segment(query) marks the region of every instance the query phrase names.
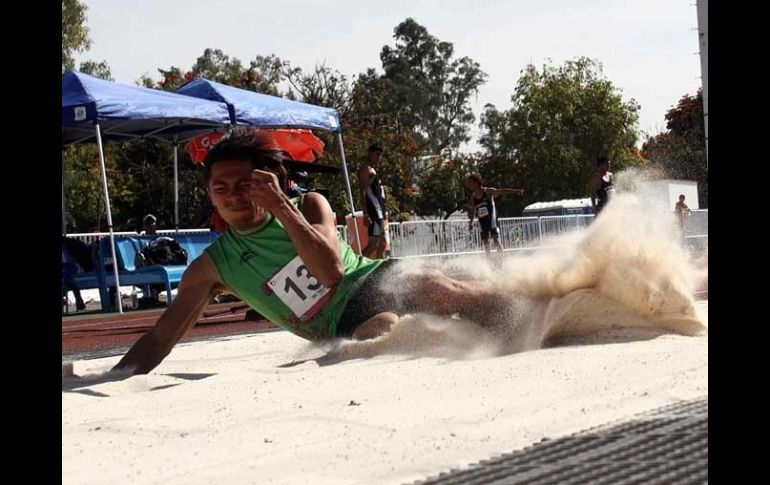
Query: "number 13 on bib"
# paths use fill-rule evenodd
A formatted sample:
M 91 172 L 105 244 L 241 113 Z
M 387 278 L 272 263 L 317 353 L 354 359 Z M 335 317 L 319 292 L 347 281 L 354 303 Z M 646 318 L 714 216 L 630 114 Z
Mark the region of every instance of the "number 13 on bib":
M 312 318 L 324 305 L 332 295 L 331 291 L 320 283 L 317 279 L 312 276 L 299 255 L 298 255 L 285 266 L 268 281 L 268 287 L 301 321 L 306 321 Z

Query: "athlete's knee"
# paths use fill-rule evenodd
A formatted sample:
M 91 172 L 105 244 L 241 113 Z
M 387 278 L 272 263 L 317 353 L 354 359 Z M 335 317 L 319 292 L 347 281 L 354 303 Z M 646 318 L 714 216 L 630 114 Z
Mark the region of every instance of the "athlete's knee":
M 455 313 L 460 298 L 463 294 L 464 286 L 458 281 L 448 277 L 438 270 L 429 270 L 421 274 L 410 276 L 405 284 L 407 305 L 410 311 L 427 311 L 441 313 Z

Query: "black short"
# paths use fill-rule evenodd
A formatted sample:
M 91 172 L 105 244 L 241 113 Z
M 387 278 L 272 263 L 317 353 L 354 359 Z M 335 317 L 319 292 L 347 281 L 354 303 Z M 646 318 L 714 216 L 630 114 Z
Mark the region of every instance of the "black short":
M 379 267 L 362 282 L 348 302 L 337 325 L 337 336 L 349 338 L 357 327 L 376 315 L 383 312 L 394 312 L 401 315 L 401 306 L 394 294 L 382 291 L 381 286 L 382 281 L 395 270 L 395 260 L 390 259 L 384 261 Z
M 601 212 L 605 205 L 605 202 L 601 201 L 596 205 L 594 212 L 594 215 L 598 215 Z
M 499 235 L 499 228 L 497 227 L 496 227 L 488 229 L 483 229 L 482 227 L 481 234 L 482 241 L 486 241 L 489 240 L 490 234 Z
M 384 237 L 386 228 L 385 225 L 385 219 L 372 219 L 371 223 L 368 228 L 368 237 Z

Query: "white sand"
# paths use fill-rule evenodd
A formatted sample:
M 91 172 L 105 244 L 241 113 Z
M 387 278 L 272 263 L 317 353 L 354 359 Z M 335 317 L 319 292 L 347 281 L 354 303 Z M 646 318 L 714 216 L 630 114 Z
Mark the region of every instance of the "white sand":
M 308 345 L 298 338 L 283 332 L 180 345 L 160 367 L 149 375 L 73 389 L 62 393 L 62 484 L 144 484 L 351 483 L 405 483 L 522 447 L 546 437 L 557 437 L 663 405 L 708 394 L 708 338 L 660 335 L 653 339 L 614 343 L 632 331 L 614 331 L 591 337 L 593 344 L 560 347 L 476 360 L 457 360 L 387 355 L 320 366 L 313 360 L 290 367 L 278 366 L 309 357 Z M 101 370 L 118 361 L 114 358 L 74 363 L 76 373 Z
M 69 484 L 206 484 L 297 483 L 388 484 L 409 482 L 531 444 L 545 437 L 555 438 L 663 405 L 708 394 L 707 303 L 695 304 L 690 296 L 708 268 L 688 256 L 680 247 L 672 215 L 651 211 L 646 200 L 622 196 L 610 202 L 601 217 L 585 232 L 559 241 L 563 249 L 506 261 L 502 271 L 491 270 L 484 259 L 465 261 L 462 270 L 489 281 L 505 302 L 490 332 L 458 319 L 404 317 L 389 334 L 376 340 L 321 348 L 284 332 L 246 336 L 180 345 L 153 373 L 120 381 L 80 383 L 62 374 L 62 479 Z M 104 371 L 118 361 L 114 358 L 74 363 L 75 374 Z M 409 290 L 400 276 L 391 286 L 394 291 Z M 544 343 L 560 345 L 543 349 Z

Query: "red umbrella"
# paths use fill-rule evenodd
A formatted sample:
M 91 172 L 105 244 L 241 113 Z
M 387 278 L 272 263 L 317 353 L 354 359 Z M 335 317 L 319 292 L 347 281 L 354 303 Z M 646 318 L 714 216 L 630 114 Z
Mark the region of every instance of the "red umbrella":
M 323 156 L 324 143 L 309 130 L 303 129 L 261 129 L 274 148 L 288 153 L 293 161 L 299 162 L 314 163 Z M 217 132 L 203 135 L 190 139 L 185 148 L 194 163 L 202 163 L 208 151 L 224 134 Z

